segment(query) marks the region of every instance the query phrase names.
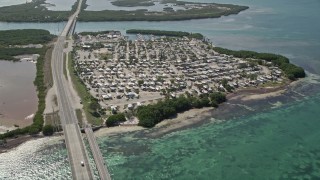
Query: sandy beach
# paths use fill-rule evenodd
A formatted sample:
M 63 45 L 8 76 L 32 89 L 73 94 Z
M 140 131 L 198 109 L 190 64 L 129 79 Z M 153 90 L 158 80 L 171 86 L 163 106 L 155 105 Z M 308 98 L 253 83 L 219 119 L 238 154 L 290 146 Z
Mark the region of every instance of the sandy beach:
M 183 128 L 190 126 L 203 120 L 210 116 L 210 112 L 215 108 L 204 108 L 200 109 L 192 109 L 183 113 L 179 113 L 176 117 L 171 119 L 167 119 L 161 122 L 154 127 L 150 129 L 135 125 L 131 126 L 122 126 L 106 128 L 102 128 L 95 132 L 95 135 L 99 137 L 106 136 L 110 136 L 128 132 L 131 132 L 143 130 L 150 136 L 158 136 L 164 134 Z M 149 130 L 152 130 L 152 133 L 149 133 Z
M 95 132 L 96 136 L 100 137 L 103 136 L 110 136 L 128 132 L 133 132 L 141 130 L 144 130 L 147 136 L 154 137 L 169 133 L 177 130 L 185 128 L 190 127 L 206 120 L 212 116 L 212 112 L 216 110 L 219 111 L 219 109 L 212 108 L 208 108 L 196 109 L 192 109 L 188 111 L 182 113 L 178 113 L 177 117 L 165 120 L 159 123 L 154 127 L 150 129 L 144 128 L 136 125 L 132 126 L 120 126 L 108 128 L 102 128 Z M 293 82 L 295 83 L 285 84 L 281 86 L 274 87 L 252 88 L 243 89 L 229 94 L 227 96 L 228 101 L 235 100 L 245 101 L 258 100 L 270 98 L 279 96 L 286 92 L 286 89 L 290 86 L 292 86 L 298 82 Z
M 272 88 L 268 89 L 264 88 L 265 89 L 257 89 L 247 90 L 243 90 L 239 92 L 236 92 L 227 96 L 228 100 L 236 100 L 234 99 L 245 101 L 253 100 L 266 99 L 266 98 L 279 96 L 286 92 L 287 91 L 283 88 Z

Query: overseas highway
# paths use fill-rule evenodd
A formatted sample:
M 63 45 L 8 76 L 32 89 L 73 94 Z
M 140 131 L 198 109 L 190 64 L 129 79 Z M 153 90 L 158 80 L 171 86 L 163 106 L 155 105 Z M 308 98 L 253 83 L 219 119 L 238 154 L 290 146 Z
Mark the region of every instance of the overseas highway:
M 75 13 L 69 17 L 69 19 L 65 27 L 59 37 L 54 47 L 52 55 L 52 68 L 53 78 L 56 89 L 57 97 L 59 108 L 59 114 L 61 123 L 64 133 L 65 137 L 65 141 L 68 152 L 68 156 L 72 171 L 73 179 L 78 180 L 89 180 L 93 179 L 93 174 L 89 164 L 88 157 L 81 134 L 74 108 L 73 109 L 71 98 L 71 93 L 69 88 L 70 86 L 64 76 L 63 70 L 64 66 L 64 59 L 63 52 L 65 41 L 67 36 L 73 33 L 73 28 L 75 27 L 76 19 L 81 9 L 82 0 L 79 0 L 79 4 L 77 9 Z M 92 151 L 96 165 L 100 175 L 100 179 L 104 180 L 104 179 L 108 180 L 111 179 L 110 175 L 105 164 L 90 125 L 88 123 L 85 128 L 90 147 Z
M 73 175 L 73 179 L 80 180 L 88 180 L 93 179 L 91 170 L 89 165 L 87 153 L 86 153 L 82 137 L 81 136 L 77 118 L 76 117 L 75 112 L 71 105 L 69 86 L 64 76 L 63 71 L 63 65 L 64 61 L 63 56 L 63 51 L 65 39 L 65 36 L 60 36 L 57 41 L 54 48 L 52 56 L 52 68 L 53 78 L 56 89 L 57 97 L 59 108 L 59 114 L 62 127 L 64 132 L 66 145 L 68 150 L 68 155 Z M 81 161 L 85 164 L 82 167 Z

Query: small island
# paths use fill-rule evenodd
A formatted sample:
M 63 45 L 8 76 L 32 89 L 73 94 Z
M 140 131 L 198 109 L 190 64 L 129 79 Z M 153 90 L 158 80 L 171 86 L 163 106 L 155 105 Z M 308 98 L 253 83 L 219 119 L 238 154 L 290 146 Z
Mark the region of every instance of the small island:
M 146 9 L 138 9 L 134 11 L 118 11 L 112 10 L 94 11 L 90 11 L 84 10 L 80 13 L 79 17 L 79 21 L 169 21 L 186 20 L 197 19 L 212 18 L 216 18 L 233 14 L 237 14 L 242 11 L 249 8 L 246 6 L 242 6 L 227 4 L 205 3 L 201 3 L 178 1 L 174 0 L 146 1 L 137 1 L 119 0 L 114 2 L 111 4 L 118 6 L 128 6 L 132 7 L 141 6 L 153 6 L 155 2 L 162 3 L 160 4 L 170 5 L 170 7 L 166 7 L 161 11 L 149 11 Z M 173 7 L 179 8 L 176 11 Z
M 138 125 L 149 128 L 166 119 L 174 118 L 177 114 L 195 108 L 212 107 L 216 108 L 227 100 L 226 95 L 246 88 L 262 88 L 268 86 L 278 87 L 289 83 L 299 78 L 305 77 L 305 73 L 302 68 L 290 63 L 286 57 L 280 55 L 247 51 L 234 51 L 216 47 L 204 37 L 197 33 L 135 29 L 126 31 L 130 33 L 137 33 L 135 39 L 130 36 L 123 36 L 119 31 L 87 32 L 80 33 L 75 36 L 76 42 L 76 49 L 73 53 L 73 65 L 75 76 L 82 86 L 90 92 L 91 98 L 82 97 L 83 104 L 92 115 L 104 118 L 107 126 L 124 125 Z M 193 37 L 194 33 L 198 36 Z
M 114 10 L 90 11 L 86 10 L 87 5 L 85 0 L 83 0 L 80 15 L 79 13 L 78 21 L 152 21 L 165 21 L 188 20 L 193 19 L 216 18 L 233 14 L 237 14 L 242 11 L 248 9 L 248 7 L 229 4 L 203 3 L 188 2 L 173 0 L 161 0 L 157 1 L 143 0 L 137 0 L 133 1 L 125 0 L 119 0 L 111 2 L 114 6 L 127 7 L 137 7 L 137 10 Z M 0 7 L 0 21 L 11 22 L 56 22 L 67 21 L 69 16 L 76 10 L 79 0 L 73 5 L 71 11 L 54 11 L 48 10 L 45 0 L 33 0 L 25 4 L 16 5 L 4 7 Z M 150 11 L 140 7 L 156 6 L 161 4 L 166 6 L 161 11 Z

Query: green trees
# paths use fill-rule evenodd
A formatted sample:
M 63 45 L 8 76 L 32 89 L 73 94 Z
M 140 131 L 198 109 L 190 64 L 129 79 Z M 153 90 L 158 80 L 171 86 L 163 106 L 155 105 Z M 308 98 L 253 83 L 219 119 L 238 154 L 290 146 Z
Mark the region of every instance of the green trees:
M 91 104 L 90 102 L 89 107 L 92 111 L 98 111 L 101 107 L 97 100 L 96 101 L 93 97 L 91 100 Z
M 154 126 L 160 119 L 159 115 L 158 117 L 157 115 L 159 111 L 158 111 L 151 106 L 153 105 L 149 105 L 147 106 L 139 107 L 137 113 L 137 117 L 139 118 L 139 122 L 138 125 L 141 126 L 149 128 Z
M 139 124 L 138 125 L 149 128 L 154 126 L 163 120 L 177 115 L 177 113 L 183 112 L 188 110 L 192 108 L 213 107 L 217 107 L 219 103 L 227 101 L 225 95 L 219 92 L 210 94 L 209 96 L 196 97 L 180 95 L 178 98 L 172 99 L 166 99 L 155 104 L 150 104 L 146 106 L 140 106 L 137 110 L 136 114 L 139 120 Z
M 45 30 L 37 29 L 20 29 L 16 30 L 10 30 L 0 31 L 0 46 L 17 45 L 39 44 L 43 44 L 47 43 L 53 39 L 54 35 L 51 35 L 49 31 Z
M 151 1 L 145 0 L 115 0 L 117 1 L 112 1 L 111 4 L 116 6 L 125 7 L 129 7 L 144 6 L 152 6 L 155 4 Z
M 53 135 L 54 131 L 54 127 L 51 125 L 45 125 L 42 129 L 42 131 L 45 136 L 49 136 Z
M 116 114 L 109 116 L 106 122 L 107 127 L 110 127 L 115 126 L 122 122 L 126 121 L 125 115 L 122 113 L 118 113 L 120 114 Z
M 34 83 L 37 89 L 38 103 L 38 109 L 33 119 L 33 124 L 30 126 L 21 129 L 19 128 L 15 130 L 0 135 L 0 139 L 2 139 L 12 137 L 23 134 L 27 134 L 34 135 L 39 133 L 42 129 L 44 121 L 43 117 L 43 113 L 45 108 L 45 104 L 46 88 L 44 81 L 44 68 L 45 54 L 48 48 L 44 47 L 40 49 L 36 49 L 38 53 L 39 52 L 40 56 L 36 64 L 36 70 L 37 68 L 36 77 Z
M 101 117 L 101 112 L 102 114 L 101 110 L 101 106 L 98 101 L 98 100 L 92 97 L 91 98 L 91 102 L 89 104 L 89 108 L 91 111 L 90 113 L 95 117 Z
M 68 16 L 72 13 L 69 11 L 50 11 L 44 6 L 41 4 L 45 4 L 45 0 L 33 0 L 32 2 L 15 5 L 9 6 L 0 7 L 0 21 L 13 22 L 55 22 L 64 21 L 68 20 Z
M 268 53 L 258 53 L 258 52 L 239 50 L 241 51 L 235 51 L 219 47 L 213 47 L 213 51 L 214 50 L 219 53 L 223 54 L 232 55 L 239 58 L 252 58 L 262 60 L 260 59 L 265 60 L 269 62 L 272 62 L 274 65 L 279 67 L 286 75 L 290 80 L 295 80 L 298 78 L 302 78 L 306 76 L 304 69 L 295 65 L 290 63 L 288 58 L 285 57 L 280 55 Z
M 14 57 L 14 56 L 26 54 L 40 54 L 42 50 L 43 49 L 31 48 L 14 48 L 0 47 L 0 59 L 5 60 L 11 60 L 15 61 L 19 60 Z
M 225 94 L 224 94 L 220 92 L 214 92 L 210 94 L 209 97 L 211 101 L 212 103 L 212 101 L 217 103 L 218 104 L 222 103 L 226 101 L 226 97 Z
M 18 45 L 39 44 L 43 44 L 47 43 L 53 39 L 55 35 L 51 35 L 49 31 L 45 30 L 28 29 L 24 29 L 22 30 L 10 30 L 0 31 L 0 59 L 5 60 L 19 60 L 14 57 L 15 56 L 25 54 L 39 54 L 43 53 L 43 48 L 28 48 L 12 47 L 10 46 Z
M 225 79 L 224 78 L 221 82 L 222 86 L 229 92 L 233 92 L 232 91 L 234 88 L 229 85 L 227 80 Z
M 39 133 L 40 131 L 37 126 L 33 125 L 32 125 L 28 127 L 28 134 L 31 135 L 35 135 Z
M 205 37 L 202 34 L 198 33 L 192 33 L 180 31 L 174 31 L 156 30 L 150 30 L 134 29 L 130 29 L 126 31 L 126 33 L 131 34 L 150 34 L 158 36 L 164 36 L 162 35 L 168 36 L 181 37 L 186 36 L 191 38 L 202 39 Z
M 89 35 L 94 36 L 96 36 L 100 34 L 107 34 L 111 31 L 103 31 L 91 32 L 87 32 L 86 31 L 78 33 L 83 36 Z
M 90 11 L 85 10 L 80 12 L 79 19 L 81 21 L 161 21 L 184 20 L 196 19 L 211 18 L 216 18 L 220 17 L 224 15 L 236 14 L 249 8 L 246 6 L 241 6 L 226 4 L 217 4 L 213 3 L 209 4 L 201 3 L 194 3 L 195 5 L 202 6 L 201 8 L 190 8 L 185 10 L 171 11 L 161 11 L 163 12 L 148 11 L 145 9 L 139 9 L 130 11 L 114 10 Z

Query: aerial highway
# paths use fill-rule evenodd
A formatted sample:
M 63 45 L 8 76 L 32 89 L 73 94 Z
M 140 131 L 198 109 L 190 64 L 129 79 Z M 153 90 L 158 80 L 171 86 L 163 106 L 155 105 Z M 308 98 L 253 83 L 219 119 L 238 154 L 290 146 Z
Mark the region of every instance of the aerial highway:
M 52 55 L 52 68 L 53 78 L 56 90 L 57 98 L 59 106 L 59 114 L 61 122 L 65 137 L 65 142 L 67 147 L 69 160 L 71 167 L 72 171 L 73 179 L 78 180 L 88 180 L 93 179 L 93 174 L 89 164 L 88 157 L 81 134 L 74 108 L 73 109 L 71 98 L 70 100 L 71 94 L 68 83 L 63 74 L 64 68 L 64 59 L 63 52 L 65 41 L 67 36 L 72 35 L 78 15 L 81 9 L 82 0 L 79 0 L 79 3 L 77 9 L 74 14 L 71 15 L 66 25 L 55 44 L 54 49 Z M 105 164 L 90 125 L 87 123 L 85 130 L 94 158 L 100 177 L 102 180 L 106 179 L 107 180 L 111 179 L 110 175 Z
M 59 106 L 59 113 L 62 126 L 64 132 L 66 145 L 68 150 L 68 155 L 72 170 L 73 178 L 77 180 L 84 180 L 93 179 L 91 170 L 88 162 L 88 158 L 85 150 L 83 141 L 80 132 L 76 117 L 75 112 L 71 106 L 70 101 L 70 94 L 69 89 L 63 76 L 63 65 L 64 61 L 63 56 L 63 49 L 65 38 L 64 36 L 60 36 L 57 41 L 54 48 L 52 56 L 52 68 L 54 83 L 56 88 L 57 98 Z M 83 162 L 84 166 L 80 163 Z
M 105 164 L 102 155 L 95 138 L 93 133 L 92 128 L 89 124 L 87 124 L 84 129 L 89 143 L 89 145 L 93 155 L 97 169 L 99 173 L 100 177 L 101 180 L 111 180 L 111 178 L 106 165 Z

